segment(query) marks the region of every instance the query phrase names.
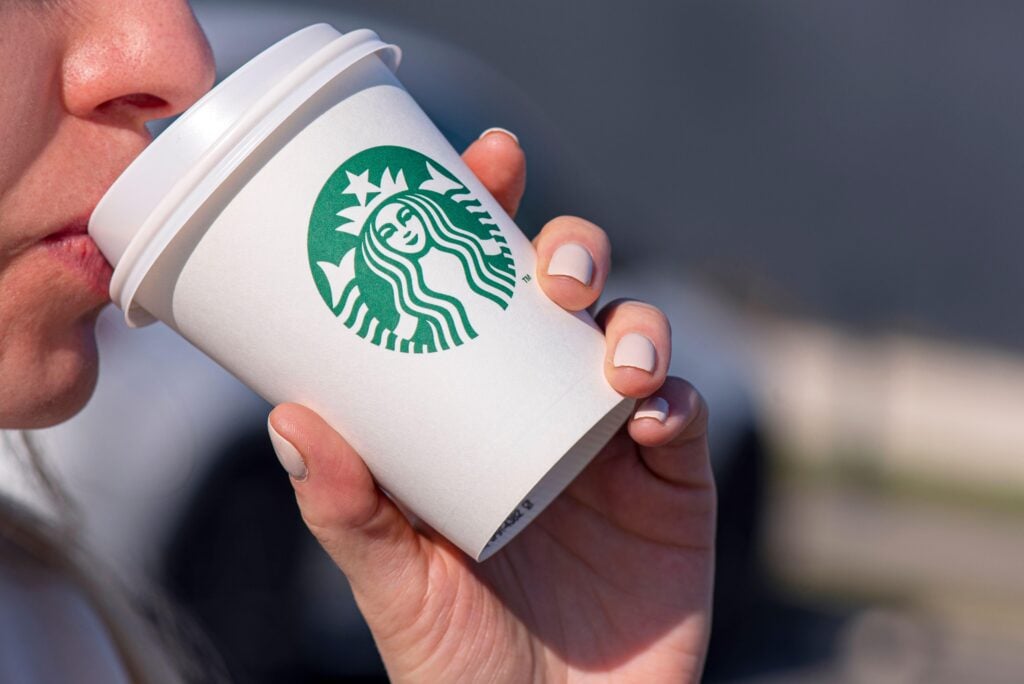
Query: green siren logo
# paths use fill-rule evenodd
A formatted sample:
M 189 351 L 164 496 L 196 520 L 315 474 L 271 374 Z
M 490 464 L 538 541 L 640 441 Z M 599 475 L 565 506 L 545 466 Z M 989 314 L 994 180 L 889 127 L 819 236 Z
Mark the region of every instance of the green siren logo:
M 348 159 L 332 174 L 320 192 L 311 215 L 308 238 L 309 261 L 314 281 L 325 303 L 347 328 L 378 346 L 402 352 L 421 353 L 452 349 L 478 336 L 473 317 L 484 307 L 507 308 L 515 290 L 515 265 L 502 232 L 477 198 L 452 174 L 424 155 L 403 147 L 385 146 L 365 150 Z

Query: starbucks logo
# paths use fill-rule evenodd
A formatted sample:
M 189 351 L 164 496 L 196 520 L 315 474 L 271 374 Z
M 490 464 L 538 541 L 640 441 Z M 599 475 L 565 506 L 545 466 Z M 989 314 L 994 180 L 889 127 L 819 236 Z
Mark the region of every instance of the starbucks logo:
M 478 336 L 474 321 L 486 307 L 507 308 L 515 290 L 515 264 L 498 226 L 477 198 L 451 173 L 424 155 L 403 147 L 387 146 L 366 149 L 344 162 L 325 183 L 315 203 L 309 224 L 308 249 L 312 277 L 325 303 L 346 327 L 376 345 L 401 352 L 421 353 L 452 349 Z

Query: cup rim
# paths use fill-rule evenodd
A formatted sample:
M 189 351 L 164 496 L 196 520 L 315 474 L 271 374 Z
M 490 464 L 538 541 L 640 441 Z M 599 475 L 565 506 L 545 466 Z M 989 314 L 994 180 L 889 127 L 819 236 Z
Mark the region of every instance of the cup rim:
M 310 37 L 322 41 L 328 30 L 334 38 L 319 46 L 269 87 L 225 126 L 221 134 L 188 160 L 187 170 L 175 177 L 153 206 L 146 208 L 147 214 L 119 254 L 104 254 L 115 263 L 110 289 L 111 299 L 120 306 L 130 327 L 140 327 L 156 321 L 152 315 L 135 302 L 136 294 L 153 266 L 183 226 L 260 144 L 312 96 L 340 74 L 365 57 L 377 54 L 392 72 L 397 69 L 402 54 L 398 47 L 384 42 L 370 29 L 359 29 L 342 34 L 326 24 L 315 24 L 292 34 L 258 54 L 216 86 L 166 129 L 119 177 L 97 205 L 90 220 L 90 233 L 101 233 L 104 222 L 117 206 L 130 199 L 133 189 L 144 180 L 131 173 L 156 155 L 181 154 L 168 149 L 183 132 L 193 127 L 203 109 L 225 104 L 224 95 L 232 85 L 273 63 L 274 56 L 289 42 L 320 32 Z M 166 136 L 167 145 L 156 144 Z

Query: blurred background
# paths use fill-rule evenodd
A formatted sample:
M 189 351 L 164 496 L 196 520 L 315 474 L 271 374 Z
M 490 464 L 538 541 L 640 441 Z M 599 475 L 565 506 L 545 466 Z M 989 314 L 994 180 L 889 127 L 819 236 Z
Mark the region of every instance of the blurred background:
M 608 229 L 617 263 L 608 298 L 626 293 L 656 303 L 670 313 L 675 333 L 673 371 L 697 383 L 712 408 L 712 451 L 722 501 L 715 628 L 706 675 L 707 682 L 1018 682 L 1024 680 L 1024 313 L 1022 309 L 1024 236 L 1024 4 L 978 0 L 941 3 L 885 0 L 609 2 L 605 0 L 388 2 L 203 0 L 193 3 L 225 76 L 270 43 L 305 25 L 326 20 L 342 31 L 367 26 L 405 50 L 399 77 L 458 149 L 492 125 L 516 131 L 529 158 L 530 178 L 518 223 L 530 236 L 555 214 L 580 213 Z M 377 681 L 384 673 L 341 577 L 301 527 L 287 481 L 270 450 L 264 427 L 268 406 L 162 326 L 128 332 L 114 309 L 98 325 L 104 370 L 95 399 L 78 418 L 41 436 L 80 506 L 84 532 L 128 585 L 156 580 L 196 619 L 240 682 Z

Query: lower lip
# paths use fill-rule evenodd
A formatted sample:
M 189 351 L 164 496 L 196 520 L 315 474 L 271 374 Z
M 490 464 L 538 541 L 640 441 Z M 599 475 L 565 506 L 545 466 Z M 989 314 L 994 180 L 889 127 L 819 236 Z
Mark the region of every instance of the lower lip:
M 113 269 L 104 257 L 95 242 L 85 233 L 52 236 L 43 240 L 43 245 L 70 270 L 78 274 L 86 283 L 90 291 L 104 299 L 109 299 L 109 290 Z

